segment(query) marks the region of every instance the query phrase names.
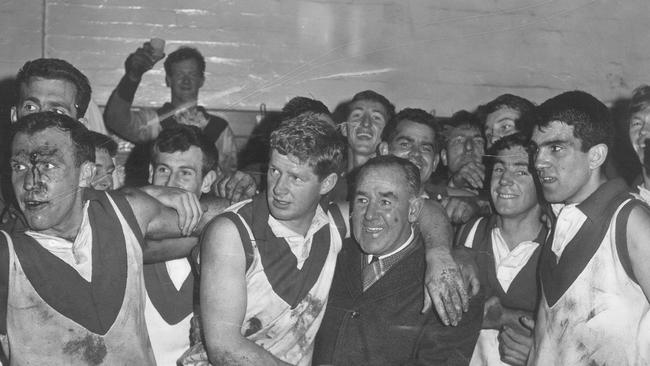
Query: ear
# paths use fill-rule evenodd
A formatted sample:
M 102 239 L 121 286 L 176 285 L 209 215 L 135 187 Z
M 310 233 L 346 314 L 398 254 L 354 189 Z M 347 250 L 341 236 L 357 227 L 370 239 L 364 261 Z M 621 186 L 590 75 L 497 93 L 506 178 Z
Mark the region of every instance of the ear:
M 441 154 L 436 154 L 432 162 L 432 174 L 436 172 L 438 164 L 439 164 L 440 160 L 440 158 Z
M 348 137 L 348 122 L 341 122 L 343 123 L 339 124 L 337 129 L 338 129 L 343 136 Z
M 154 169 L 152 164 L 149 164 L 149 175 L 148 182 L 149 184 L 153 184 L 153 175 Z
M 11 123 L 15 123 L 18 119 L 16 106 L 12 106 L 11 109 Z
M 589 162 L 589 166 L 591 170 L 595 170 L 603 165 L 607 157 L 608 149 L 607 145 L 603 144 L 598 144 L 591 147 L 588 152 Z
M 201 192 L 203 193 L 207 193 L 211 192 L 212 188 L 212 186 L 216 180 L 217 176 L 217 174 L 214 170 L 210 170 L 203 178 L 201 186 Z
M 170 87 L 171 84 L 170 77 L 166 75 L 165 80 L 166 86 L 169 87 Z
M 447 166 L 448 162 L 447 161 L 447 150 L 443 148 L 440 153 L 440 157 L 443 165 L 446 166 Z
M 320 195 L 324 195 L 328 193 L 334 188 L 336 184 L 338 179 L 338 175 L 335 173 L 331 173 L 321 181 L 320 186 Z
M 408 221 L 409 223 L 413 223 L 417 222 L 424 203 L 424 199 L 420 196 L 412 198 L 409 200 Z
M 80 168 L 79 182 L 79 187 L 91 187 L 91 184 L 95 176 L 96 166 L 94 162 L 87 161 L 82 164 Z
M 383 155 L 389 155 L 388 143 L 383 141 L 379 144 L 378 149 L 379 155 L 385 156 Z

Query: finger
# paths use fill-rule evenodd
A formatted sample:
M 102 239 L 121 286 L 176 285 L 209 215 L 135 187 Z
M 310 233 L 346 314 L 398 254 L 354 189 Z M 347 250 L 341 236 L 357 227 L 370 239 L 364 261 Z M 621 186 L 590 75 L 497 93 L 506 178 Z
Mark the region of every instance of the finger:
M 529 317 L 527 316 L 523 316 L 519 318 L 521 324 L 526 328 L 531 331 L 531 334 L 534 331 L 535 321 Z
M 189 197 L 187 194 L 182 194 L 181 197 L 181 201 L 183 206 L 184 214 L 185 218 L 183 226 L 183 236 L 187 236 L 189 232 L 192 220 L 192 209 Z
M 426 289 L 426 285 L 425 288 L 423 302 L 423 306 L 421 310 L 421 313 L 424 314 L 431 310 L 432 305 L 432 301 L 430 296 L 427 290 Z
M 177 211 L 179 223 L 179 228 L 181 232 L 182 235 L 185 235 L 185 231 L 186 213 L 182 199 L 178 199 L 174 200 L 173 205 L 174 209 Z
M 449 319 L 449 321 L 452 326 L 457 326 L 459 318 L 449 292 L 450 291 L 446 291 L 441 294 L 441 296 L 445 311 Z
M 457 289 L 452 289 L 450 292 L 450 306 L 453 310 L 453 316 L 452 316 L 456 323 L 455 325 L 459 322 L 462 317 L 463 309 L 464 311 L 462 301 L 459 295 L 459 291 L 455 290 Z
M 464 280 L 462 277 L 462 275 L 458 274 L 455 279 L 455 282 L 456 290 L 460 299 L 463 311 L 467 312 L 469 308 L 469 300 L 470 300 L 466 289 L 466 285 Z
M 224 177 L 217 183 L 219 197 L 226 198 L 227 198 L 227 196 L 226 192 L 227 192 L 226 188 L 226 184 L 228 181 L 229 180 L 227 176 L 225 177 Z
M 480 290 L 480 282 L 477 276 L 473 276 L 471 277 L 470 278 L 470 286 L 472 291 L 471 292 L 472 296 L 477 296 Z
M 196 229 L 199 223 L 202 216 L 203 212 L 199 199 L 195 194 L 191 193 L 193 212 L 193 216 L 192 225 L 191 225 L 189 234 L 192 234 Z
M 449 327 L 450 324 L 450 320 L 445 307 L 444 303 L 440 297 L 436 295 L 435 294 L 432 298 L 436 311 L 442 323 Z

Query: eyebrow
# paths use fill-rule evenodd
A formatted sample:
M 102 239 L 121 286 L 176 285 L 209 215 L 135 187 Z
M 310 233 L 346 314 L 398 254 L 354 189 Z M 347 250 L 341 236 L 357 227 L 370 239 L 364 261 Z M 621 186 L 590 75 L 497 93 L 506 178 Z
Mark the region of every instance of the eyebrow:
M 536 144 L 541 147 L 542 146 L 546 146 L 556 144 L 569 144 L 569 141 L 565 139 L 555 139 L 553 140 L 545 141 L 541 143 Z

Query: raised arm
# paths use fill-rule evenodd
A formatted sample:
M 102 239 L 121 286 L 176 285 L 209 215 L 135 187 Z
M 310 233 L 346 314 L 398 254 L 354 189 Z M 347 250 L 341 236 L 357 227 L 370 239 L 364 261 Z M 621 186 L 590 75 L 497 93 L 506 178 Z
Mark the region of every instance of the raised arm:
M 133 142 L 142 142 L 147 139 L 145 127 L 146 127 L 146 118 L 142 120 L 135 120 L 132 118 L 131 109 L 135 94 L 143 74 L 152 68 L 157 61 L 165 56 L 155 55 L 148 41 L 143 46 L 139 48 L 133 53 L 129 55 L 125 62 L 125 74 L 109 98 L 104 113 L 104 120 L 108 128 L 115 132 L 122 137 Z
M 245 315 L 247 304 L 247 291 L 245 275 L 245 256 L 240 236 L 236 227 L 229 219 L 220 217 L 208 224 L 201 240 L 201 263 L 200 304 L 206 350 L 211 364 L 216 365 L 289 365 L 275 357 L 269 352 L 242 336 L 241 330 Z

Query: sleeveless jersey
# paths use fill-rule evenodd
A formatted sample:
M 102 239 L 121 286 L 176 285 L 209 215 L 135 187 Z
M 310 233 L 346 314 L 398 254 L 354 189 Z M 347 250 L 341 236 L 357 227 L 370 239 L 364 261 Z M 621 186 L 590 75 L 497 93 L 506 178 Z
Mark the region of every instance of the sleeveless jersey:
M 543 244 L 548 230 L 543 226 L 534 241 L 540 244 L 525 264 L 520 269 L 506 292 L 496 276 L 494 252 L 492 240 L 492 231 L 496 224 L 496 214 L 489 217 L 480 217 L 469 222 L 459 230 L 459 244 L 465 246 L 466 243 L 472 243 L 471 249 L 477 253 L 476 261 L 479 272 L 479 277 L 486 289 L 486 299 L 493 296 L 498 296 L 503 306 L 510 308 L 532 312 L 536 309 L 539 297 L 536 272 L 539 259 L 541 243 Z M 498 337 L 499 331 L 494 329 L 481 329 L 479 337 L 469 366 L 490 365 L 507 365 L 500 360 L 498 346 Z
M 641 288 L 635 281 L 630 267 L 627 253 L 626 232 L 627 218 L 631 209 L 641 202 L 630 199 L 625 191 L 612 198 L 611 186 L 592 194 L 591 209 L 583 210 L 588 218 L 563 252 L 558 263 L 549 242 L 541 252 L 540 275 L 542 282 L 542 297 L 535 327 L 535 344 L 532 348 L 528 365 L 650 365 L 650 306 Z
M 51 273 L 52 261 L 61 261 L 38 244 L 34 239 L 23 233 L 15 233 L 11 238 L 6 234 L 9 259 L 8 291 L 6 324 L 8 333 L 2 337 L 4 350 L 10 359 L 10 365 L 155 365 L 144 319 L 144 287 L 142 273 L 141 233 L 128 203 L 123 196 L 88 190 L 84 195 L 91 200 L 88 209 L 88 224 L 92 229 L 92 282 L 86 282 L 70 265 L 58 263 L 60 273 Z
M 250 202 L 238 209 L 236 213 L 229 212 L 225 215 L 234 222 L 238 229 L 247 255 L 247 307 L 241 334 L 286 362 L 297 365 L 310 365 L 313 351 L 314 340 L 324 314 L 336 264 L 336 260 L 342 244 L 340 228 L 345 226 L 337 225 L 342 218 L 337 206 L 333 205 L 327 214 L 329 223 L 321 228 L 313 237 L 309 256 L 299 271 L 296 266 L 296 260 L 285 241 L 273 235 L 268 224 L 268 208 L 265 194 L 259 194 Z
M 145 310 L 145 318 L 151 342 L 157 365 L 162 366 L 175 366 L 179 357 L 190 347 L 190 320 L 193 314 L 193 303 L 194 277 L 187 257 L 153 264 L 144 265 L 144 276 L 147 296 Z M 185 275 L 182 286 L 177 289 L 170 276 Z

